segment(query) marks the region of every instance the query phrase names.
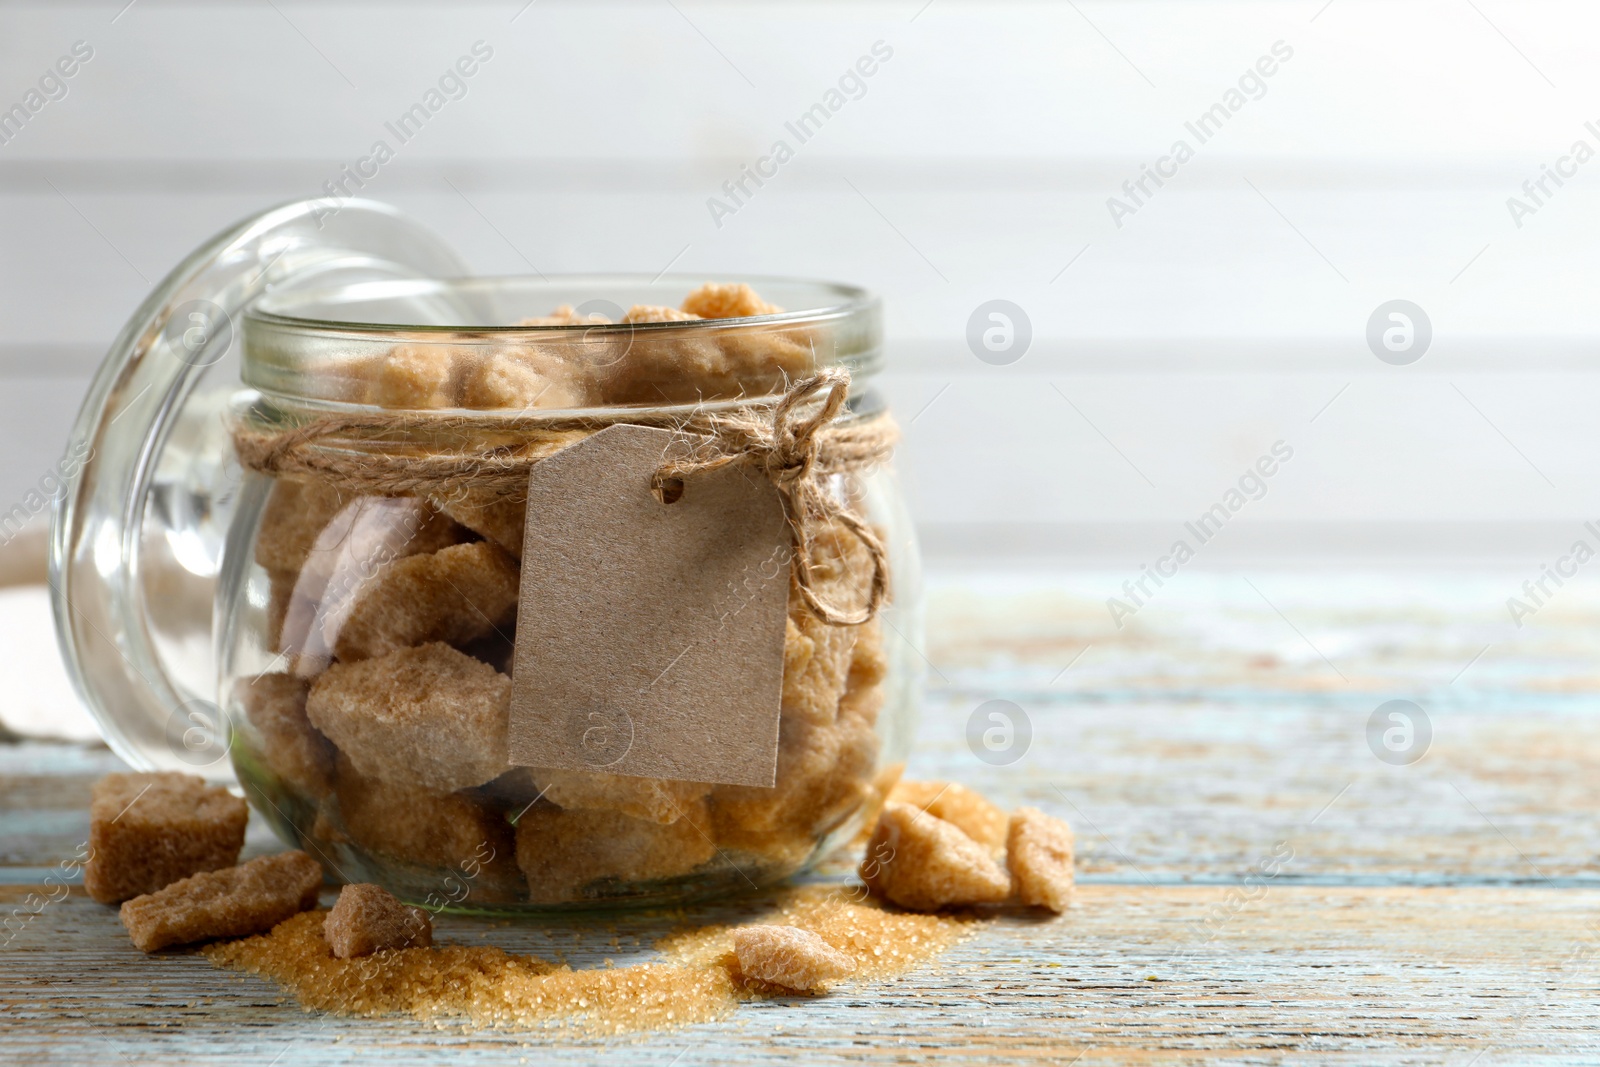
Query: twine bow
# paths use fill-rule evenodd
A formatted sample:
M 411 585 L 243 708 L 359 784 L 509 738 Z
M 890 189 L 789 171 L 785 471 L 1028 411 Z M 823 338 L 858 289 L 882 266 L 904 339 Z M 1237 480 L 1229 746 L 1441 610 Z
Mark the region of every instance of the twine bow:
M 679 477 L 743 462 L 756 466 L 778 489 L 793 539 L 792 573 L 795 586 L 810 610 L 825 622 L 837 625 L 856 625 L 874 618 L 888 592 L 887 552 L 875 531 L 832 494 L 819 490 L 816 474 L 820 449 L 819 432 L 833 421 L 848 400 L 850 372 L 833 368 L 793 384 L 774 409 L 770 421 L 728 416 L 722 419 L 721 433 L 711 438 L 707 447 L 680 459 L 668 461 L 657 471 L 657 479 Z M 872 560 L 873 573 L 867 604 L 852 612 L 829 603 L 817 593 L 812 554 L 814 524 L 836 522 L 846 527 L 864 546 Z M 825 389 L 826 395 L 820 408 L 808 417 L 798 414 L 804 404 Z

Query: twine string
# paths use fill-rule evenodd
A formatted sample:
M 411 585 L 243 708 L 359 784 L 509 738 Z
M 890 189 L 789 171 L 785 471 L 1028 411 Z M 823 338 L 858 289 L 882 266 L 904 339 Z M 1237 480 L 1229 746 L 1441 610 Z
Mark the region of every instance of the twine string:
M 655 483 L 740 463 L 751 464 L 770 480 L 779 493 L 792 541 L 791 581 L 811 613 L 832 625 L 856 625 L 874 618 L 888 595 L 888 551 L 872 527 L 823 484 L 832 475 L 858 471 L 887 460 L 899 432 L 886 412 L 841 424 L 835 421 L 846 405 L 851 378 L 847 369 L 830 368 L 792 384 L 782 396 L 758 398 L 729 411 L 702 411 L 689 415 L 628 412 L 578 416 L 462 414 L 402 411 L 323 416 L 280 431 L 238 420 L 232 428 L 235 447 L 243 466 L 269 475 L 315 478 L 354 492 L 372 495 L 525 499 L 531 466 L 610 424 L 654 425 L 680 432 L 690 444 L 687 454 L 663 461 Z M 817 592 L 815 543 L 818 526 L 840 524 L 861 543 L 871 560 L 872 576 L 866 603 L 853 609 L 832 603 Z

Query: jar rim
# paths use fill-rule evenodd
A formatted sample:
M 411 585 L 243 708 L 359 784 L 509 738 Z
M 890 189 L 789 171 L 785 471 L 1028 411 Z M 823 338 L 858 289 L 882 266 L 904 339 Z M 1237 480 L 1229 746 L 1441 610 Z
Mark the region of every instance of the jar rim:
M 805 287 L 835 297 L 831 302 L 755 316 L 628 323 L 507 324 L 365 321 L 374 317 L 338 318 L 326 312 L 310 313 L 307 309 L 444 295 L 466 296 L 478 291 L 524 287 L 576 294 L 609 288 L 637 286 L 665 291 L 689 291 L 713 279 L 688 274 L 598 274 L 540 275 L 468 276 L 434 279 L 392 279 L 265 294 L 246 311 L 245 319 L 279 327 L 355 337 L 428 343 L 459 343 L 475 339 L 499 341 L 592 334 L 710 330 L 770 325 L 807 325 L 837 320 L 871 310 L 880 300 L 867 288 L 825 280 L 764 275 L 719 275 L 719 284 L 747 284 L 763 295 L 778 289 L 789 291 Z M 574 300 L 564 301 L 581 309 L 597 299 Z
M 541 351 L 549 358 L 592 368 L 613 367 L 633 351 L 658 353 L 704 340 L 726 351 L 744 351 L 770 337 L 774 352 L 810 348 L 810 366 L 843 368 L 862 381 L 878 373 L 882 362 L 882 307 L 878 296 L 861 287 L 825 281 L 754 275 L 721 276 L 714 284 L 750 286 L 760 298 L 786 310 L 756 316 L 623 322 L 628 307 L 676 308 L 709 279 L 683 274 L 581 274 L 365 279 L 323 287 L 307 286 L 263 295 L 243 312 L 241 384 L 286 401 L 346 404 L 366 402 L 374 363 L 400 350 L 454 349 L 453 382 L 500 351 Z M 609 399 L 598 406 L 650 407 L 717 399 L 713 396 L 676 396 L 660 389 L 660 398 Z M 760 376 L 724 394 L 728 398 L 768 395 L 774 367 L 752 362 Z M 451 403 L 383 403 L 378 406 L 455 409 Z M 546 324 L 530 320 L 531 315 L 580 320 Z M 655 372 L 670 373 L 671 366 L 661 362 Z

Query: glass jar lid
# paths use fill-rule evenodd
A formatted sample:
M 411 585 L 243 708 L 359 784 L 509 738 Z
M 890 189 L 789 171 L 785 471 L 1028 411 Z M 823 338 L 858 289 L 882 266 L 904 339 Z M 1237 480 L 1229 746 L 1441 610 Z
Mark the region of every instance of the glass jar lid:
M 223 413 L 240 382 L 239 329 L 242 313 L 266 293 L 463 275 L 464 264 L 439 238 L 387 205 L 354 199 L 291 203 L 253 216 L 219 234 L 185 259 L 153 290 L 118 335 L 92 383 L 70 437 L 67 454 L 76 468 L 58 498 L 53 518 L 50 576 L 58 637 L 68 672 L 115 753 L 137 768 L 183 770 L 217 779 L 231 778 L 226 725 L 217 707 L 213 617 L 214 589 L 241 476 L 226 437 Z

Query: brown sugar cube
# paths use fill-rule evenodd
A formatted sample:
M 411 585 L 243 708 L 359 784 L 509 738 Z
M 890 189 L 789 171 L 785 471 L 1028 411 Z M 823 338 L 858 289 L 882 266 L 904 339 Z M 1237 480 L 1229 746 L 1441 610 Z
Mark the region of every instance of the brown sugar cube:
M 254 552 L 256 561 L 272 573 L 294 575 L 299 571 L 324 528 L 354 497 L 320 481 L 280 477 L 275 480 L 262 511 Z
M 346 884 L 323 922 L 323 935 L 334 956 L 343 959 L 366 956 L 375 952 L 412 947 L 429 947 L 432 943 L 431 917 L 425 909 L 406 905 L 386 890 L 375 884 Z
M 312 798 L 320 798 L 328 794 L 332 786 L 334 750 L 329 740 L 312 726 L 305 712 L 308 682 L 286 673 L 268 673 L 249 679 L 241 679 L 235 686 L 236 697 L 248 721 L 260 739 L 260 755 L 270 770 L 287 784 Z
M 521 900 L 525 894 L 523 878 L 516 864 L 513 832 L 498 806 L 486 797 L 464 793 L 434 794 L 414 787 L 361 776 L 342 755 L 336 766 L 336 804 L 324 804 L 308 836 L 331 847 L 350 844 L 387 861 L 414 867 L 447 869 L 459 881 L 441 887 L 467 890 L 467 903 L 503 903 Z
M 718 388 L 718 395 L 737 395 L 740 390 L 753 395 L 782 392 L 792 382 L 810 376 L 816 369 L 817 357 L 813 349 L 812 330 L 789 329 L 780 332 L 769 327 L 730 328 L 719 333 L 717 339 L 723 353 L 723 381 Z
M 746 331 L 726 331 L 717 335 L 709 331 L 685 330 L 667 335 L 636 333 L 630 338 L 624 355 L 609 367 L 601 379 L 601 394 L 606 403 L 687 403 L 752 395 L 764 395 L 782 391 L 790 380 L 807 376 L 814 367 L 810 350 L 783 338 Z
M 1044 907 L 1059 914 L 1068 907 L 1074 884 L 1074 839 L 1070 825 L 1031 807 L 1022 807 L 1011 815 L 1006 845 L 1006 861 L 1013 879 L 1014 895 L 1024 904 Z
M 472 533 L 426 502 L 412 498 L 356 497 L 322 528 L 299 570 L 287 599 L 278 650 L 296 655 L 296 673 L 309 674 L 321 669 L 333 652 L 330 645 L 351 606 L 353 599 L 394 563 L 414 555 L 431 553 L 471 538 Z
M 686 328 L 655 330 L 645 328 L 614 339 L 616 349 L 599 360 L 598 379 L 602 402 L 609 404 L 690 403 L 722 395 L 726 380 L 726 359 L 716 339 L 708 331 Z M 625 315 L 622 323 L 648 326 L 652 324 L 696 321 L 699 317 L 667 307 L 634 306 Z
M 931 911 L 945 907 L 998 902 L 1010 895 L 1010 881 L 984 848 L 954 825 L 906 804 L 888 803 L 868 844 L 860 872 L 863 882 L 892 902 L 910 910 Z
M 834 721 L 850 668 L 856 636 L 855 627 L 831 625 L 805 612 L 797 612 L 786 621 L 785 666 L 782 685 L 782 715 L 824 725 Z
M 616 775 L 603 772 L 562 769 L 543 769 L 533 772 L 543 785 L 544 798 L 564 809 L 610 811 L 662 824 L 676 823 L 713 789 L 710 784 L 685 781 Z
M 759 328 L 640 331 L 631 336 L 621 357 L 600 361 L 609 369 L 600 379 L 602 399 L 607 403 L 687 403 L 707 399 L 767 394 L 783 390 L 789 381 L 806 376 L 815 368 L 814 339 L 811 330 Z M 762 300 L 747 286 L 710 284 L 689 295 L 682 310 L 656 306 L 635 306 L 624 315 L 623 323 L 646 325 L 776 313 L 778 309 Z
M 465 490 L 453 494 L 447 499 L 435 501 L 453 520 L 499 546 L 515 559 L 521 559 L 526 522 L 526 499 L 505 498 L 501 495 Z
M 892 802 L 909 804 L 956 826 L 992 853 L 997 854 L 1006 846 L 1009 819 L 1006 812 L 975 791 L 959 783 L 939 782 L 901 781 L 890 796 Z
M 518 821 L 516 831 L 517 860 L 527 879 L 530 903 L 564 903 L 585 899 L 584 887 L 601 879 L 617 879 L 628 882 L 652 881 L 686 874 L 717 854 L 709 836 L 705 801 L 700 801 L 685 817 L 669 825 L 632 818 L 615 812 L 575 811 L 538 806 L 528 809 Z
M 681 305 L 683 311 L 704 319 L 758 316 L 778 313 L 784 310 L 763 300 L 747 283 L 706 283 L 689 294 Z
M 878 685 L 887 677 L 889 664 L 880 621 L 876 617 L 855 627 L 856 639 L 853 646 L 848 678 L 849 684 L 856 688 Z
M 808 860 L 822 839 L 873 799 L 874 769 L 880 743 L 871 720 L 858 705 L 860 701 L 848 696 L 835 723 L 821 726 L 796 719 L 782 720 L 775 787 L 717 786 L 712 793 L 714 822 L 718 844 L 761 857 L 780 869 L 793 870 Z
M 493 352 L 479 356 L 466 374 L 462 388 L 461 405 L 472 409 L 508 409 L 519 410 L 572 408 L 586 406 L 590 401 L 585 384 L 555 353 L 529 348 Z
M 733 930 L 734 953 L 742 976 L 801 991 L 821 991 L 828 983 L 855 973 L 855 960 L 831 946 L 816 933 L 792 926 L 772 925 L 750 925 Z
M 813 581 L 817 593 L 825 600 L 848 609 L 868 602 L 873 572 L 871 554 L 865 544 L 843 524 L 831 522 L 816 532 L 812 545 Z M 805 610 L 796 596 L 791 602 L 790 614 Z
M 688 321 L 700 319 L 699 315 L 664 306 L 635 305 L 626 312 L 621 321 L 626 324 L 660 323 L 665 322 Z
M 511 681 L 492 667 L 443 643 L 432 643 L 349 664 L 334 664 L 312 684 L 305 709 L 312 724 L 337 745 L 361 774 L 442 794 L 486 783 L 508 769 L 507 737 Z
M 284 626 L 292 605 L 298 576 L 298 571 L 268 571 L 268 598 L 266 624 L 266 647 L 275 653 L 283 649 Z
M 874 726 L 880 687 L 859 691 L 847 691 L 835 721 L 824 726 L 795 717 L 782 718 L 775 787 L 719 786 L 713 793 L 719 815 L 751 830 L 769 830 L 785 825 L 802 828 L 809 834 L 830 829 L 845 820 L 866 797 L 880 745 Z
M 291 851 L 256 859 L 241 865 L 193 875 L 155 892 L 129 900 L 121 906 L 120 917 L 135 946 L 147 953 L 170 946 L 220 938 L 242 937 L 264 932 L 286 919 L 315 906 L 324 875 L 319 864 L 304 852 Z
M 333 649 L 340 660 L 347 663 L 382 655 L 400 649 L 435 641 L 458 645 L 485 637 L 514 620 L 518 601 L 519 573 L 516 562 L 495 544 L 474 541 L 400 559 L 377 574 L 356 593 L 352 607 L 337 631 Z
M 563 304 L 554 309 L 549 315 L 526 318 L 518 321 L 515 325 L 528 327 L 603 324 L 607 324 L 611 321 L 606 316 L 596 313 L 590 313 L 585 316 L 579 316 L 571 304 Z
M 815 368 L 814 329 L 795 328 L 779 331 L 768 328 L 724 330 L 717 335 L 725 359 L 724 376 L 737 381 L 746 393 L 759 394 L 780 391 L 787 382 L 808 376 Z M 682 304 L 682 310 L 709 319 L 759 316 L 780 313 L 783 309 L 764 300 L 746 283 L 709 283 L 689 294 Z M 731 381 L 722 383 L 714 390 L 720 395 L 729 395 Z
M 848 850 L 863 850 L 875 829 L 877 817 L 903 774 L 904 765 L 901 761 L 879 767 L 873 777 L 868 790 L 868 794 L 860 810 L 862 821 L 846 846 Z
M 200 777 L 171 772 L 154 773 L 116 773 L 105 776 L 93 787 L 90 811 L 89 858 L 84 870 L 84 888 L 95 901 L 111 904 L 152 892 L 197 873 L 234 865 L 244 840 L 248 814 L 247 803 L 220 787 L 209 786 Z
M 396 346 L 386 354 L 373 360 L 367 370 L 369 383 L 364 402 L 387 408 L 402 409 L 430 409 L 454 406 L 453 382 L 457 372 L 458 354 L 456 347 L 442 344 L 405 344 Z

